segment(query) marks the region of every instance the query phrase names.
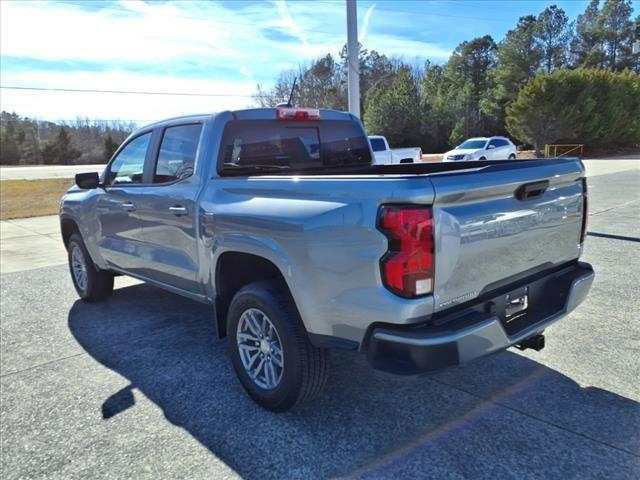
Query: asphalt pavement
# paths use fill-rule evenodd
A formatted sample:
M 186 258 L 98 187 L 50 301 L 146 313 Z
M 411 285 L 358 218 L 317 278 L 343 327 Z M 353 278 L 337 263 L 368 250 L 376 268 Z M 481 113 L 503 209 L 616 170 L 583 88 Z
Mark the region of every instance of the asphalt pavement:
M 422 378 L 401 378 L 371 370 L 362 355 L 354 352 L 331 351 L 331 374 L 324 395 L 306 408 L 279 416 L 260 409 L 243 392 L 226 357 L 226 343 L 215 339 L 210 308 L 122 277 L 116 279 L 117 292 L 106 304 L 89 305 L 76 300 L 61 249 L 44 259 L 16 260 L 29 249 L 26 238 L 44 236 L 55 242 L 56 234 L 48 219 L 2 223 L 2 250 L 6 253 L 0 278 L 0 476 L 4 479 L 31 478 L 353 478 L 591 478 L 636 479 L 640 477 L 640 295 L 640 168 L 620 169 L 604 167 L 590 179 L 590 219 L 584 260 L 592 263 L 597 275 L 589 297 L 575 312 L 547 330 L 547 347 L 541 352 L 509 350 L 476 362 Z M 3 269 L 7 258 L 12 259 L 10 272 Z

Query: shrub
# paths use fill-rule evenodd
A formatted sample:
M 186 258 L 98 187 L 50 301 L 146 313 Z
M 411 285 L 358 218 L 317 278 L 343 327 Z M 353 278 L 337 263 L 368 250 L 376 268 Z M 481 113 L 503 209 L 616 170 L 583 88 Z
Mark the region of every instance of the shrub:
M 509 132 L 517 138 L 532 143 L 538 153 L 544 144 L 561 143 L 581 143 L 591 147 L 607 147 L 630 146 L 640 143 L 640 75 L 627 71 L 619 73 L 596 69 L 578 69 L 571 71 L 558 71 L 551 74 L 541 74 L 522 88 L 515 102 L 507 108 L 506 126 Z

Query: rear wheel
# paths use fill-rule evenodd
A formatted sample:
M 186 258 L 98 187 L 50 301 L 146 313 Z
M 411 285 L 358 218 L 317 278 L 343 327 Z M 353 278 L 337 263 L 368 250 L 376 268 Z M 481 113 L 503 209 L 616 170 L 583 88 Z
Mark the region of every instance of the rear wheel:
M 229 310 L 227 322 L 228 341 L 231 358 L 235 371 L 243 387 L 254 401 L 264 408 L 276 412 L 282 412 L 310 401 L 320 392 L 326 381 L 327 373 L 326 350 L 314 347 L 309 341 L 293 301 L 284 287 L 278 281 L 261 281 L 245 286 L 234 296 Z
M 508 158 L 510 160 L 514 160 L 516 159 L 516 155 L 514 154 L 510 154 Z
M 479 160 L 480 161 L 485 161 L 486 159 L 486 157 L 482 156 L 484 157 L 480 157 Z
M 69 267 L 73 283 L 76 290 L 81 299 L 87 302 L 96 302 L 105 300 L 113 293 L 114 277 L 112 273 L 98 268 L 93 262 L 85 246 L 81 236 L 77 232 L 70 237 L 67 247 Z

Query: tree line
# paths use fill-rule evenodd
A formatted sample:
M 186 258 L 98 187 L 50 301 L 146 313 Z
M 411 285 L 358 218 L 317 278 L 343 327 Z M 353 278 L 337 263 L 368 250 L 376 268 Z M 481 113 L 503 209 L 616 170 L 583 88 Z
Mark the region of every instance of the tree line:
M 523 16 L 499 43 L 488 35 L 461 42 L 444 65 L 428 63 L 418 66 L 374 51 L 360 50 L 359 57 L 362 118 L 368 133 L 385 135 L 394 146 L 421 146 L 426 152 L 441 152 L 471 136 L 492 135 L 511 135 L 519 142 L 534 146 L 538 151 L 546 143 L 562 142 L 611 147 L 640 144 L 640 56 L 632 54 L 632 45 L 640 30 L 640 15 L 633 20 L 631 0 L 593 0 L 575 22 L 571 22 L 563 9 L 552 4 L 537 15 Z M 329 54 L 293 71 L 282 72 L 271 89 L 258 85 L 255 100 L 259 106 L 271 106 L 287 100 L 295 77 L 299 81 L 294 97 L 296 105 L 347 110 L 347 80 L 346 47 L 336 57 Z
M 7 165 L 68 164 L 94 164 L 107 162 L 121 143 L 135 129 L 135 124 L 119 121 L 100 122 L 87 119 L 78 119 L 72 122 L 57 123 L 32 119 L 2 110 L 0 114 L 0 164 Z

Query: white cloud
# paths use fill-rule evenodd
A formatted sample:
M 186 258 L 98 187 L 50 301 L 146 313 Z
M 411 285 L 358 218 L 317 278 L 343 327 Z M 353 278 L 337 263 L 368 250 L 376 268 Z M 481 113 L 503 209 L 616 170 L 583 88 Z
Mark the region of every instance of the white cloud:
M 20 3 L 2 2 L 2 14 L 0 20 L 0 36 L 3 55 L 51 60 L 129 61 L 157 61 L 183 58 L 187 56 L 211 56 L 217 58 L 245 58 L 249 55 L 231 47 L 224 30 L 210 28 L 208 24 L 183 18 L 165 16 L 162 11 L 131 15 L 119 10 L 108 10 L 86 11 L 64 4 L 44 4 L 37 2 Z M 132 2 L 131 7 L 139 3 Z
M 4 86 L 10 85 L 61 88 L 205 92 L 237 94 L 248 97 L 180 97 L 1 90 L 0 101 L 2 108 L 41 118 L 74 118 L 78 116 L 143 120 L 190 112 L 240 108 L 251 105 L 256 82 L 268 86 L 282 70 L 294 69 L 300 64 L 329 53 L 336 54 L 346 41 L 345 3 L 293 2 L 278 1 L 275 5 L 263 3 L 238 3 L 241 7 L 228 8 L 217 2 L 184 1 L 163 3 L 123 0 L 118 3 L 91 3 L 17 2 L 0 0 L 0 43 L 3 60 L 0 80 Z M 450 52 L 436 45 L 402 38 L 391 34 L 377 34 L 378 30 L 391 31 L 388 16 L 376 16 L 376 33 L 369 30 L 375 5 L 371 5 L 362 18 L 360 34 L 367 47 L 389 55 L 414 57 L 422 55 L 444 60 Z
M 359 36 L 359 41 L 362 45 L 365 42 L 371 15 L 376 5 L 377 4 L 372 4 L 367 10 L 364 17 L 362 25 L 360 29 Z
M 75 88 L 82 89 L 88 86 L 97 90 L 157 91 L 164 92 L 220 93 L 226 96 L 212 97 L 203 97 L 146 95 L 12 90 L 3 90 L 0 99 L 0 109 L 19 112 L 19 114 L 44 119 L 74 119 L 78 117 L 131 120 L 142 123 L 179 115 L 193 113 L 204 113 L 245 108 L 253 103 L 250 97 L 255 91 L 255 83 L 248 81 L 243 83 L 202 79 L 184 79 L 155 75 L 135 74 L 119 71 L 114 71 L 107 74 L 92 72 L 69 73 L 35 72 L 16 74 L 2 74 L 2 85 L 63 85 L 67 88 Z
M 276 2 L 277 8 L 281 18 L 281 25 L 288 28 L 302 43 L 308 49 L 308 42 L 306 37 L 299 24 L 294 21 L 288 10 L 286 0 L 277 0 Z

